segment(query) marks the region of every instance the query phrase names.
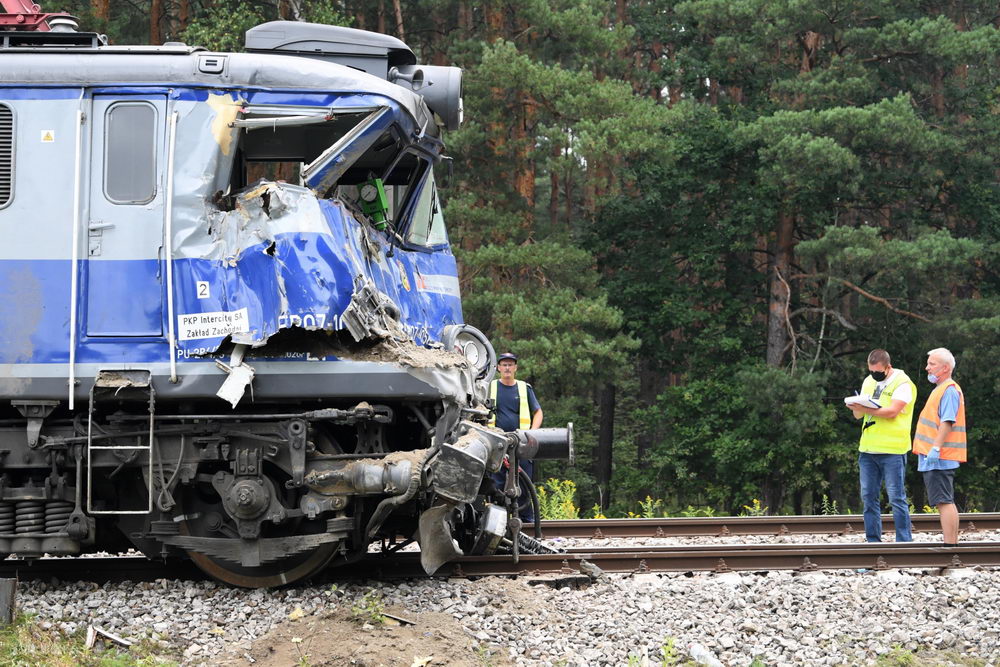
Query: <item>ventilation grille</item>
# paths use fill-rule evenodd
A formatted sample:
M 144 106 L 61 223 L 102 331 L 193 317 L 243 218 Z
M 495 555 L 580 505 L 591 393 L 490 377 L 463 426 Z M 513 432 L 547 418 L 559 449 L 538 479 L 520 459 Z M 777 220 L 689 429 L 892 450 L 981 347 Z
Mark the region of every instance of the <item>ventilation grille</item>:
M 0 104 L 0 207 L 7 205 L 10 201 L 13 193 L 14 159 L 14 122 L 13 113 L 10 107 Z

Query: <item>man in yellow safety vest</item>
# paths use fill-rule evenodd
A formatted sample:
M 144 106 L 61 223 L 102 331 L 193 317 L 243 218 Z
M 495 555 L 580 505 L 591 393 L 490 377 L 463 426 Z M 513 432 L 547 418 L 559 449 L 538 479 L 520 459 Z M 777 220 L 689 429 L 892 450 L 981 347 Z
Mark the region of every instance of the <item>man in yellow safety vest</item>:
M 911 522 L 905 485 L 906 455 L 910 448 L 910 431 L 916 394 L 915 383 L 900 369 L 893 369 L 888 351 L 876 348 L 868 357 L 869 376 L 863 382 L 861 395 L 880 407 L 871 407 L 860 404 L 848 404 L 857 419 L 863 418 L 858 461 L 866 538 L 868 542 L 880 542 L 882 529 L 880 497 L 883 483 L 893 512 L 896 542 L 912 542 Z
M 498 359 L 498 370 L 501 377 L 491 382 L 489 396 L 494 405 L 495 417 L 491 419 L 490 426 L 495 426 L 506 432 L 540 428 L 543 420 L 543 413 L 532 387 L 524 381 L 515 379 L 518 358 L 515 354 L 508 352 L 500 355 Z M 504 488 L 508 468 L 504 467 L 492 477 L 500 489 Z M 533 472 L 533 461 L 521 459 L 519 463 L 521 468 L 530 479 Z M 528 511 L 520 513 L 522 520 L 528 522 L 534 521 L 528 502 Z M 526 496 L 523 490 L 519 501 L 523 506 Z

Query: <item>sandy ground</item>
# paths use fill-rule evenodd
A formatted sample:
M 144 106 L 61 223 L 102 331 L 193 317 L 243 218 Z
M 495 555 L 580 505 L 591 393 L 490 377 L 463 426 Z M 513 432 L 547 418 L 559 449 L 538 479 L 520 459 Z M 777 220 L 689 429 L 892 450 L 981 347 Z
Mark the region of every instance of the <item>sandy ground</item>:
M 463 628 L 460 622 L 447 612 L 418 612 L 395 606 L 386 607 L 384 612 L 406 620 L 401 623 L 388 616 L 383 624 L 375 622 L 366 614 L 354 615 L 350 607 L 338 606 L 314 615 L 288 619 L 273 628 L 263 637 L 255 641 L 249 652 L 231 653 L 210 663 L 232 667 L 258 666 L 267 667 L 286 667 L 290 665 L 372 667 L 508 667 L 512 665 L 503 649 L 491 653 Z M 502 599 L 504 608 L 530 613 L 538 608 L 533 589 L 522 582 L 489 576 L 469 585 L 489 595 L 492 600 Z

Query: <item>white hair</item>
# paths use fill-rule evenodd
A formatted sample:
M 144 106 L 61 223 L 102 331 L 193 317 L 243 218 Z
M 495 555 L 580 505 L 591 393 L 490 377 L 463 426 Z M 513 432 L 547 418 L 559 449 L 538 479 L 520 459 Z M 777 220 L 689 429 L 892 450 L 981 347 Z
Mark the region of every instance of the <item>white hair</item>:
M 950 370 L 953 371 L 956 365 L 956 361 L 954 355 L 947 349 L 942 347 L 930 350 L 927 354 L 930 357 L 934 357 L 949 366 Z

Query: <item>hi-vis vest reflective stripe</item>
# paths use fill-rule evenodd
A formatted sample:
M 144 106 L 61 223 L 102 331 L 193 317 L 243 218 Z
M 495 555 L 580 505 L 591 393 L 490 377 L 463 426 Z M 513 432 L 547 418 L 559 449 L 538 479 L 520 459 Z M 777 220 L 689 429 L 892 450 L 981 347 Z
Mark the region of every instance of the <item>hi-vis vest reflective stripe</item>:
M 528 400 L 527 383 L 520 380 L 515 381 L 519 399 L 519 428 L 523 430 L 530 428 L 531 422 L 531 417 L 529 411 Z M 492 427 L 496 425 L 497 400 L 498 388 L 500 381 L 498 378 L 490 384 L 490 391 L 489 398 L 493 401 L 494 407 L 494 415 L 490 420 L 488 425 Z
M 862 433 L 859 448 L 860 452 L 891 454 L 904 454 L 910 450 L 910 430 L 912 422 L 913 408 L 916 398 L 916 388 L 913 382 L 901 371 L 897 369 L 892 380 L 888 383 L 877 400 L 883 406 L 889 406 L 894 391 L 901 386 L 908 383 L 911 387 L 912 400 L 906 404 L 897 416 L 891 419 L 866 415 L 862 421 Z M 862 393 L 872 397 L 877 387 L 876 381 L 870 376 L 865 379 L 862 388 Z
M 947 435 L 941 447 L 940 454 L 941 459 L 967 462 L 967 440 L 964 396 L 958 384 L 951 379 L 938 385 L 932 392 L 919 417 L 912 448 L 913 453 L 926 455 L 933 445 L 940 425 L 939 408 L 941 400 L 947 387 L 954 386 L 959 393 L 960 401 L 955 423 L 952 427 L 952 431 Z

